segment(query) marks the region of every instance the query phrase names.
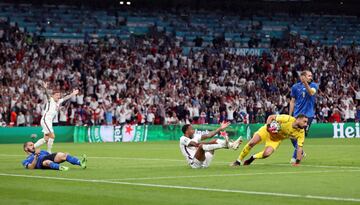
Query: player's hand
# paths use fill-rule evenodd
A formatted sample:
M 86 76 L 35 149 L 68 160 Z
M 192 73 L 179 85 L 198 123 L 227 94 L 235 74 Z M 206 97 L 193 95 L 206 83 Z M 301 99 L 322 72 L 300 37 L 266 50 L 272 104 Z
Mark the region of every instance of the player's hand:
M 279 127 L 277 126 L 272 126 L 272 123 L 275 123 L 273 122 L 269 124 L 267 124 L 267 131 L 271 134 L 277 134 L 279 131 Z
M 225 129 L 230 126 L 230 124 L 232 123 L 228 122 L 223 121 L 220 126 L 220 127 L 221 130 Z
M 267 131 L 272 134 L 276 134 L 277 133 L 277 129 L 274 127 L 267 126 Z
M 307 80 L 305 76 L 300 76 L 300 79 L 303 84 L 307 83 Z
M 300 163 L 292 163 L 292 166 L 297 167 L 301 166 L 300 165 Z
M 36 155 L 40 154 L 40 149 L 38 148 L 35 149 L 35 153 Z

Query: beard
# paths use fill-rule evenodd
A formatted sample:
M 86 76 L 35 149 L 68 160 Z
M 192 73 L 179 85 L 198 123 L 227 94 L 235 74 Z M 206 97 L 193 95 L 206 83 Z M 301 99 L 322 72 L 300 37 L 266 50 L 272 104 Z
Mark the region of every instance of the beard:
M 304 129 L 308 128 L 307 127 L 307 125 L 303 126 L 299 126 L 299 128 Z
M 34 154 L 35 153 L 35 149 L 27 149 L 28 151 L 29 152 Z

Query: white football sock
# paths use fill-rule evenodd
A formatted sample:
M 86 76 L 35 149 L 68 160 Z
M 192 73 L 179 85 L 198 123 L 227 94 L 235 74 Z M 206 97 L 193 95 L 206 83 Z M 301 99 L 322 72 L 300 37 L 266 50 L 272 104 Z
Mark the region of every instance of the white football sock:
M 227 140 L 218 139 L 216 139 L 217 144 L 222 144 L 225 148 L 227 144 L 226 141 Z
M 225 147 L 223 143 L 219 143 L 221 144 L 206 144 L 202 146 L 203 150 L 208 151 L 219 149 L 223 148 Z
M 48 139 L 47 148 L 47 152 L 52 153 L 51 150 L 53 145 L 54 139 L 50 138 Z
M 44 144 L 46 142 L 44 138 L 39 139 L 34 145 L 36 149 L 37 148 Z

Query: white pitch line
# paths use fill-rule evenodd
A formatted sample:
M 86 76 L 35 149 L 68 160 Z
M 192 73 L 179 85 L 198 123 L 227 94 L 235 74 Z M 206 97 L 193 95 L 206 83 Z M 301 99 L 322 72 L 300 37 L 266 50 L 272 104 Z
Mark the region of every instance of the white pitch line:
M 302 164 L 299 166 L 308 167 L 324 168 L 336 168 L 351 169 L 359 169 L 360 171 L 360 167 L 346 166 L 341 166 L 325 165 L 314 165 Z M 266 164 L 268 165 L 283 166 L 289 166 L 290 164 L 290 163 L 288 164 Z
M 156 158 L 139 158 L 133 157 L 135 158 L 129 157 L 120 157 L 100 156 L 88 156 L 89 159 L 116 159 L 123 160 L 152 161 L 160 161 L 177 162 L 181 162 L 185 163 L 185 160 L 176 159 Z M 305 167 L 322 168 L 332 168 L 351 169 L 360 169 L 360 165 L 359 167 L 349 166 L 343 166 L 323 165 L 316 165 L 306 164 L 302 164 L 300 165 Z M 257 163 L 257 162 L 253 164 L 255 165 L 259 165 L 276 166 L 290 166 L 290 162 L 289 164 L 279 164 Z M 0 154 L 0 157 L 26 157 L 26 155 L 16 155 L 4 154 Z M 211 164 L 230 164 L 230 162 L 214 162 Z
M 185 160 L 171 159 L 154 158 L 139 158 L 123 157 L 110 157 L 104 156 L 106 157 L 98 156 L 93 156 L 91 157 L 91 156 L 87 158 L 102 159 L 119 159 L 130 160 L 147 161 L 161 161 L 178 162 L 185 162 Z
M 0 157 L 26 157 L 25 153 L 24 155 L 19 155 L 5 154 L 0 154 Z
M 133 157 L 135 158 L 129 157 L 120 157 L 102 156 L 88 156 L 88 158 L 99 159 L 117 159 L 132 160 L 155 161 L 166 161 L 181 162 L 185 162 L 185 160 L 171 159 L 153 158 L 139 158 Z M 26 157 L 26 155 L 16 155 L 4 154 L 0 154 L 0 157 Z
M 97 183 L 111 184 L 128 185 L 132 186 L 151 187 L 161 188 L 176 189 L 189 190 L 204 191 L 213 192 L 232 193 L 236 193 L 252 195 L 257 195 L 274 196 L 283 197 L 307 199 L 315 199 L 333 201 L 343 201 L 360 202 L 360 198 L 346 198 L 342 197 L 322 196 L 311 195 L 291 194 L 287 193 L 265 192 L 252 191 L 240 190 L 218 189 L 217 188 L 195 187 L 181 186 L 173 185 L 151 184 L 144 183 L 122 182 L 118 182 L 102 180 L 85 179 L 69 178 L 56 177 L 42 176 L 22 175 L 18 174 L 12 174 L 0 173 L 0 176 L 19 177 L 26 178 L 49 179 L 53 180 L 72 181 L 80 182 Z
M 203 175 L 194 175 L 174 176 L 165 176 L 157 177 L 129 178 L 106 179 L 103 180 L 112 181 L 125 181 L 148 180 L 169 179 L 193 178 L 197 178 L 218 177 L 224 177 L 241 176 L 245 176 L 266 175 L 270 175 L 291 174 L 312 174 L 321 173 L 342 172 L 360 172 L 360 168 L 355 170 L 336 170 L 310 171 L 306 171 L 298 172 L 300 171 L 280 172 L 266 172 L 248 173 L 228 174 L 223 174 Z

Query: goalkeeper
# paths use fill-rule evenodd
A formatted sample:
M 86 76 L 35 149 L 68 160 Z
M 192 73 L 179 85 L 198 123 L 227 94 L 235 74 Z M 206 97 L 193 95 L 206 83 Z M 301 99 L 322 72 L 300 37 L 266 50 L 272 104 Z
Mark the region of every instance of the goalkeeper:
M 260 128 L 253 136 L 251 140 L 247 143 L 240 153 L 239 158 L 231 166 L 249 165 L 256 159 L 260 159 L 269 157 L 277 148 L 280 144 L 282 140 L 289 138 L 297 139 L 298 143 L 298 153 L 296 161 L 293 165 L 295 166 L 299 165 L 302 157 L 302 149 L 305 137 L 305 128 L 307 127 L 308 119 L 304 114 L 300 114 L 295 118 L 289 115 L 282 114 L 284 115 L 270 115 L 267 120 L 265 125 Z M 243 161 L 253 147 L 260 143 L 265 143 L 265 149 L 260 152 L 253 155 L 247 160 Z

